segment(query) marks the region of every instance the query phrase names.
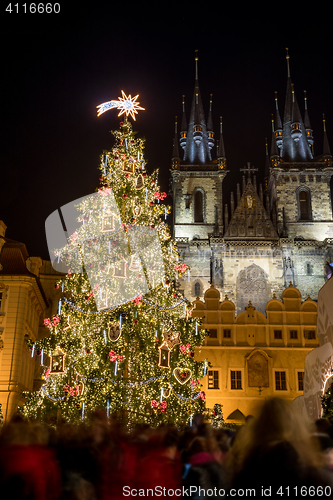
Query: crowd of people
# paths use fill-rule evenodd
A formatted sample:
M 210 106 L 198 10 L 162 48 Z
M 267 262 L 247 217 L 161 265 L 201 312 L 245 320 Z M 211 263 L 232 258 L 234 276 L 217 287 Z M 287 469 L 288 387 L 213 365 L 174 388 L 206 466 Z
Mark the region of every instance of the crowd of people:
M 36 422 L 29 422 L 17 415 L 4 425 L 0 434 L 0 498 L 4 500 L 103 500 L 139 497 L 186 498 L 201 500 L 208 498 L 239 497 L 265 497 L 276 498 L 333 497 L 333 428 L 328 420 L 321 419 L 314 423 L 305 422 L 287 401 L 273 397 L 265 402 L 257 417 L 249 416 L 244 424 L 236 429 L 214 428 L 197 415 L 193 420 L 193 426 L 180 430 L 166 425 L 155 428 L 140 424 L 129 432 L 114 418 L 106 418 L 105 412 L 95 411 L 88 423 L 72 425 L 64 423 L 56 427 Z

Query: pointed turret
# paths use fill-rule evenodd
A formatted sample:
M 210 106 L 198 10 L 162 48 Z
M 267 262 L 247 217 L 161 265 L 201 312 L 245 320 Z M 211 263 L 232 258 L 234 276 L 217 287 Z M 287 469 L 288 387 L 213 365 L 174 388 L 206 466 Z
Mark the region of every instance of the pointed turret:
M 326 157 L 332 157 L 328 140 L 326 130 L 325 116 L 323 113 L 323 130 L 324 134 L 323 141 L 323 156 Z
M 185 95 L 183 95 L 182 98 L 182 108 L 183 112 L 182 115 L 182 119 L 180 135 L 180 144 L 183 150 L 185 151 L 187 138 L 187 125 L 185 109 Z
M 283 132 L 281 119 L 278 106 L 277 92 L 275 90 L 275 105 L 276 109 L 275 118 L 275 136 L 276 144 L 279 149 L 281 149 L 282 145 L 282 138 Z
M 193 96 L 190 116 L 187 134 L 186 144 L 184 158 L 184 162 L 187 164 L 206 164 L 211 162 L 211 155 L 209 146 L 207 129 L 198 81 L 198 55 L 196 50 L 195 61 L 195 86 Z
M 210 94 L 210 100 L 209 113 L 207 122 L 208 142 L 209 148 L 212 149 L 214 145 L 214 134 L 213 129 L 212 110 L 212 94 Z
M 268 181 L 270 170 L 270 163 L 268 149 L 268 145 L 267 138 L 265 138 L 265 160 L 264 175 L 264 179 L 265 187 L 266 189 L 268 185 Z
M 313 142 L 314 144 L 313 135 L 313 131 L 311 127 L 307 106 L 307 99 L 306 90 L 304 90 L 304 109 L 305 107 L 304 114 L 304 123 L 306 134 L 307 141 L 311 149 L 313 155 Z
M 299 109 L 293 85 L 291 79 L 290 75 L 289 54 L 287 48 L 287 53 L 286 57 L 287 61 L 287 84 L 285 105 L 283 122 L 282 145 L 282 149 L 281 156 L 284 161 L 291 162 L 306 162 L 312 160 L 313 156 L 309 144 L 307 140 L 305 128 Z
M 276 141 L 275 131 L 274 124 L 274 118 L 272 114 L 271 116 L 272 135 L 271 146 L 271 153 L 270 157 L 271 165 L 273 166 L 277 166 L 279 161 L 280 161 L 280 157 Z
M 226 168 L 226 159 L 225 152 L 223 135 L 222 126 L 222 116 L 220 116 L 220 124 L 219 139 L 218 156 L 218 160 L 219 168 L 224 169 Z
M 179 152 L 178 140 L 177 125 L 177 115 L 175 118 L 175 134 L 173 144 L 172 164 L 172 168 L 176 168 L 177 170 L 179 163 L 180 159 Z

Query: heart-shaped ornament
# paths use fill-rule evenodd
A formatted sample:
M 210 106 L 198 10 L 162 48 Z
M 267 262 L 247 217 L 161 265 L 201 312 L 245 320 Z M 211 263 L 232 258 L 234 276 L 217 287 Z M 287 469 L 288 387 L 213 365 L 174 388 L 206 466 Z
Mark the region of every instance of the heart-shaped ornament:
M 184 384 L 191 378 L 191 374 L 192 374 L 191 370 L 187 368 L 184 368 L 176 367 L 173 372 L 174 375 L 176 379 L 180 384 Z

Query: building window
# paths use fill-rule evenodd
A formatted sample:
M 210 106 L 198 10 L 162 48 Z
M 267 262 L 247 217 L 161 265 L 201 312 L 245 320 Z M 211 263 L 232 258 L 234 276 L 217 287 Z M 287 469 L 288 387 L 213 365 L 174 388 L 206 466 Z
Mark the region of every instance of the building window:
M 194 222 L 203 222 L 203 194 L 200 190 L 195 192 L 194 201 Z
M 306 271 L 307 275 L 311 275 L 311 265 L 312 264 L 308 263 L 306 265 Z
M 311 203 L 310 192 L 307 188 L 302 188 L 298 193 L 298 202 L 299 216 L 299 220 L 311 220 Z
M 304 372 L 299 371 L 298 373 L 297 371 L 297 379 L 298 387 L 298 391 L 304 391 Z
M 194 288 L 194 292 L 195 296 L 200 296 L 201 294 L 201 286 L 199 282 L 196 282 Z
M 223 332 L 223 337 L 226 338 L 231 338 L 231 329 L 224 329 Z
M 305 330 L 304 333 L 304 338 L 308 340 L 313 339 L 317 338 L 316 337 L 315 330 Z
M 3 292 L 0 292 L 0 311 L 1 313 L 3 298 Z
M 209 370 L 208 373 L 208 389 L 219 389 L 219 374 L 218 370 Z
M 287 390 L 286 379 L 286 372 L 284 371 L 276 371 L 275 374 L 275 388 L 277 391 L 280 390 Z
M 290 339 L 296 339 L 298 338 L 298 334 L 297 330 L 290 330 Z
M 274 330 L 274 339 L 277 339 L 282 340 L 282 330 Z
M 217 329 L 209 329 L 209 337 L 212 338 L 217 338 Z
M 242 388 L 242 382 L 241 371 L 232 370 L 230 371 L 231 381 L 231 389 L 234 390 L 241 390 Z

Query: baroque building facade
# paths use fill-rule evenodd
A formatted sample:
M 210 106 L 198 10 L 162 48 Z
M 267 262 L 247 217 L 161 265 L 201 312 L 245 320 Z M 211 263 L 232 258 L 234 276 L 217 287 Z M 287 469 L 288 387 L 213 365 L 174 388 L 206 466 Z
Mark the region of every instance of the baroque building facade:
M 193 301 L 197 296 L 201 297 L 211 283 L 235 304 L 237 314 L 244 310 L 250 299 L 259 312 L 265 313 L 266 304 L 274 294 L 280 298 L 284 289 L 292 282 L 299 290 L 304 301 L 309 294 L 316 301 L 319 289 L 325 284 L 325 261 L 333 262 L 333 226 L 330 181 L 333 173 L 332 158 L 324 124 L 324 137 L 322 153 L 314 157 L 314 140 L 308 112 L 306 94 L 303 118 L 301 115 L 290 74 L 289 57 L 287 53 L 287 82 L 284 112 L 282 118 L 275 98 L 275 117 L 272 121 L 272 138 L 270 156 L 266 145 L 266 160 L 263 166 L 265 182 L 257 187 L 256 170 L 249 164 L 240 170 L 243 174 L 235 195 L 231 193 L 227 204 L 223 198 L 223 180 L 228 173 L 221 119 L 215 157 L 212 152 L 216 141 L 213 128 L 211 99 L 207 121 L 204 113 L 198 78 L 198 58 L 195 59 L 195 84 L 189 119 L 187 123 L 184 100 L 180 134 L 176 125 L 171 168 L 173 205 L 173 231 L 181 257 L 190 267 L 189 273 L 179 283 L 179 288 L 189 300 Z
M 44 261 L 39 257 L 30 257 L 24 244 L 6 237 L 6 225 L 0 219 L 0 402 L 5 420 L 9 419 L 19 406 L 25 402 L 21 391 L 32 391 L 40 388 L 43 381 L 41 367 L 42 353 L 35 350 L 32 345 L 37 338 L 42 338 L 50 333 L 43 323 L 44 318 L 56 314 L 60 292 L 53 286 L 59 275 L 53 269 L 50 261 Z
M 194 318 L 200 318 L 202 328 L 206 328 L 207 334 L 204 344 L 196 353 L 196 359 L 209 361 L 207 376 L 202 381 L 206 397 L 206 406 L 211 409 L 217 403 L 222 404 L 224 417 L 228 422 L 241 423 L 249 413 L 256 416 L 264 400 L 270 397 L 277 396 L 292 402 L 302 396 L 305 382 L 304 377 L 305 359 L 319 343 L 317 333 L 317 303 L 309 298 L 303 301 L 299 290 L 291 284 L 282 293 L 281 300 L 274 296 L 265 306 L 265 314 L 257 310 L 250 301 L 240 314 L 235 314 L 236 306 L 226 295 L 223 301 L 219 291 L 212 285 L 205 291 L 203 299 L 195 299 L 192 314 Z

